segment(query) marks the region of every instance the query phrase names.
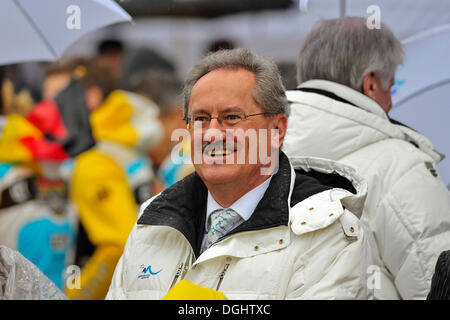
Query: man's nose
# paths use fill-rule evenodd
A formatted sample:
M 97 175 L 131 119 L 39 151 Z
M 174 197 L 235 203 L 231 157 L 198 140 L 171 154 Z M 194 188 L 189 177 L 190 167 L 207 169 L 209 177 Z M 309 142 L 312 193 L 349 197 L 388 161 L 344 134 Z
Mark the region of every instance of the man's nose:
M 220 141 L 225 139 L 225 135 L 226 133 L 223 127 L 219 123 L 217 119 L 211 119 L 209 125 L 210 126 L 205 129 L 203 137 L 203 140 L 212 143 L 216 141 Z
M 223 128 L 224 127 L 220 124 L 218 119 L 216 118 L 211 118 L 208 129 L 215 129 L 222 130 Z

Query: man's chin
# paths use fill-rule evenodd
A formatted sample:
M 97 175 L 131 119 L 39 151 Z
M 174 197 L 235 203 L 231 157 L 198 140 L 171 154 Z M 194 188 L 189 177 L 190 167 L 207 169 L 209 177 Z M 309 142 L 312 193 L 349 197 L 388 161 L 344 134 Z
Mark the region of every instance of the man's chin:
M 223 184 L 234 181 L 235 183 L 239 175 L 237 174 L 238 172 L 232 167 L 236 165 L 226 164 L 211 164 L 203 164 L 195 168 L 197 172 L 206 184 Z

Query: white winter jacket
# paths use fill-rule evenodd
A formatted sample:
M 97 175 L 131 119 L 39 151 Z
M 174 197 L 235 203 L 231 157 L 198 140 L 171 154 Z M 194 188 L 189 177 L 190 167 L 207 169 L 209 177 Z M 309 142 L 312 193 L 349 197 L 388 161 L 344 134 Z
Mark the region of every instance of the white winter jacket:
M 400 124 L 395 124 L 375 101 L 348 87 L 330 81 L 315 80 L 306 82 L 295 90 L 286 92 L 288 99 L 291 103 L 291 113 L 284 145 L 284 150 L 288 156 L 306 156 L 321 157 L 338 161 L 354 167 L 368 183 L 368 194 L 361 221 L 367 224 L 374 233 L 382 260 L 395 279 L 395 284 L 402 298 L 407 299 L 424 299 L 429 291 L 435 264 L 438 256 L 442 251 L 450 249 L 450 195 L 438 173 L 436 165 L 441 159 L 441 155 L 434 151 L 432 143 L 424 136 Z
M 281 153 L 279 170 L 272 178 L 268 189 L 249 220 L 243 223 L 200 255 L 199 251 L 204 232 L 207 189 L 197 174 L 192 174 L 145 203 L 142 207 L 140 218 L 129 236 L 124 252 L 116 268 L 108 294 L 106 299 L 160 299 L 165 296 L 169 289 L 183 278 L 199 285 L 221 291 L 229 299 L 369 299 L 373 297 L 373 290 L 385 277 L 378 265 L 377 256 L 356 215 L 361 213 L 365 196 L 366 183 L 356 176 L 353 169 L 326 160 L 302 158 L 292 159 L 293 168 L 285 155 Z M 374 267 L 379 273 L 373 274 Z

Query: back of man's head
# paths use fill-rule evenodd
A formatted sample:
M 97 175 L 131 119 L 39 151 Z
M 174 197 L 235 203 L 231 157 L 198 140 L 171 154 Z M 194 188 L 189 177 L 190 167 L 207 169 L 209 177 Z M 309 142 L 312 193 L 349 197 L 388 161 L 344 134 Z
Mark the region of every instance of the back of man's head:
M 404 52 L 400 42 L 388 27 L 382 23 L 380 29 L 369 29 L 366 24 L 366 19 L 358 17 L 344 17 L 339 19 L 322 20 L 307 36 L 300 50 L 297 62 L 297 80 L 299 84 L 312 79 L 328 80 L 342 84 L 358 91 L 362 91 L 362 84 L 364 76 L 370 73 L 376 73 L 385 91 L 389 88 L 396 69 L 403 61 Z

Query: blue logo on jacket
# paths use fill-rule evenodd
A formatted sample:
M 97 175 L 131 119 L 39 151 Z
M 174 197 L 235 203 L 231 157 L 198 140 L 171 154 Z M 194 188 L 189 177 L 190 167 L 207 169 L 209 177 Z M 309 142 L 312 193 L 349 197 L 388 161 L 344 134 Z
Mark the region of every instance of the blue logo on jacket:
M 152 268 L 150 264 L 148 267 L 146 267 L 143 265 L 141 265 L 140 268 L 142 269 L 141 273 L 142 274 L 137 277 L 140 279 L 146 279 L 153 275 L 156 275 L 162 271 L 162 269 L 158 270 L 160 271 L 153 272 L 152 269 Z

